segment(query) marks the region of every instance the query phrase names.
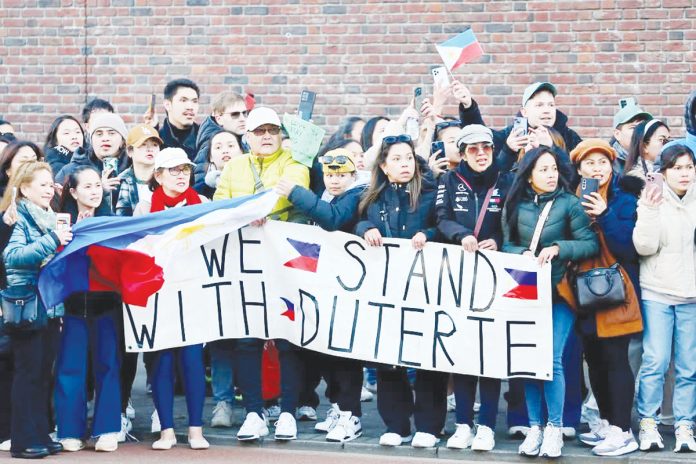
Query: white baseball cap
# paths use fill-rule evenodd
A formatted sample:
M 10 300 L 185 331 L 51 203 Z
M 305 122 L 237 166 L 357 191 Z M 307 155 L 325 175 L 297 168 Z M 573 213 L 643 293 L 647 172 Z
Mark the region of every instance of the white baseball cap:
M 250 132 L 263 125 L 270 124 L 280 127 L 281 123 L 279 116 L 273 109 L 266 107 L 255 107 L 249 114 L 246 121 L 246 130 Z
M 195 166 L 195 164 L 190 161 L 186 153 L 182 148 L 165 148 L 155 155 L 155 162 L 154 169 L 156 170 L 162 168 L 170 168 L 182 165 L 186 165 Z

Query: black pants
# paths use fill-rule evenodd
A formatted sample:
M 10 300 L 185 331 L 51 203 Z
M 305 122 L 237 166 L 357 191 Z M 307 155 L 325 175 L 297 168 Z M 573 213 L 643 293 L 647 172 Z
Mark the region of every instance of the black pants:
M 303 372 L 298 400 L 298 406 L 310 406 L 316 409 L 320 403 L 319 395 L 315 392 L 320 383 L 323 376 L 327 384 L 327 388 L 326 395 L 332 403 L 336 401 L 331 400 L 330 383 L 330 379 L 326 367 L 326 355 L 308 350 L 304 350 L 300 352 L 299 359 L 303 366 Z
M 12 451 L 19 451 L 32 446 L 36 446 L 48 443 L 50 439 L 49 401 L 52 379 L 52 369 L 57 350 L 55 344 L 58 327 L 57 321 L 49 321 L 49 325 L 44 329 L 27 333 L 12 335 L 12 346 L 14 366 L 14 377 L 12 385 L 12 410 L 11 429 Z
M 13 378 L 13 361 L 11 353 L 0 354 L 0 443 L 10 438 L 11 420 L 11 394 Z
M 396 433 L 402 436 L 409 436 L 411 431 L 410 418 L 414 414 L 416 431 L 432 434 L 438 436 L 444 427 L 446 416 L 446 412 L 448 373 L 420 370 L 416 371 L 415 390 L 415 399 L 408 380 L 406 368 L 400 368 L 379 367 L 377 371 L 378 411 L 387 428 L 388 432 Z
M 331 403 L 337 403 L 340 411 L 350 411 L 355 417 L 361 417 L 361 406 L 360 399 L 363 379 L 362 362 L 351 359 L 344 358 L 306 350 L 301 352 L 304 369 L 303 384 L 299 397 L 299 406 L 310 406 L 316 409 L 319 404 L 319 397 L 315 390 L 323 377 L 326 383 L 326 396 Z
M 631 413 L 634 395 L 634 380 L 628 358 L 628 347 L 631 336 L 624 336 L 609 338 L 598 338 L 595 334 L 583 336 L 585 355 L 589 370 L 590 383 L 598 405 L 601 417 L 625 431 L 629 430 L 631 425 Z

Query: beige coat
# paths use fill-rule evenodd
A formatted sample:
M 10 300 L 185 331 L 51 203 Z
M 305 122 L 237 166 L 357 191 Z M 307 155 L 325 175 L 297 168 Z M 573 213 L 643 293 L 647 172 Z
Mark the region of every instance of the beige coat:
M 640 284 L 643 289 L 684 298 L 696 298 L 696 247 L 694 243 L 696 226 L 696 184 L 692 184 L 684 197 L 680 198 L 664 183 L 664 201 L 659 206 L 648 206 L 642 199 L 638 201 L 637 222 L 633 234 L 633 241 L 637 251 L 641 257 L 640 270 Z

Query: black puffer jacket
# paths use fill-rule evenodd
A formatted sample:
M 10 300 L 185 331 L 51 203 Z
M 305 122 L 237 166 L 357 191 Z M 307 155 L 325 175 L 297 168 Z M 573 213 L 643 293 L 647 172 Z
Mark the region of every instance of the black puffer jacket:
M 50 148 L 45 151 L 45 160 L 50 166 L 54 175 L 55 175 L 66 165 L 72 160 L 73 153 L 65 147 L 58 144 L 57 146 Z M 84 148 L 80 147 L 75 150 L 75 153 L 80 152 L 85 152 Z
M 186 152 L 189 159 L 193 162 L 196 157 L 196 142 L 198 134 L 199 126 L 197 123 L 193 123 L 183 140 L 179 140 L 175 135 L 168 118 L 165 118 L 163 125 L 159 130 L 159 135 L 163 142 L 162 148 L 181 148 Z
M 501 175 L 498 167 L 494 164 L 483 172 L 479 173 L 472 170 L 466 162 L 462 161 L 456 169 L 445 173 L 440 177 L 436 202 L 437 228 L 448 242 L 459 244 L 465 236 L 473 235 L 477 220 L 489 189 L 494 188 L 477 239 L 480 241 L 494 238 L 499 250 L 502 246 L 503 238 L 501 220 L 505 197 L 511 184 L 512 174 Z

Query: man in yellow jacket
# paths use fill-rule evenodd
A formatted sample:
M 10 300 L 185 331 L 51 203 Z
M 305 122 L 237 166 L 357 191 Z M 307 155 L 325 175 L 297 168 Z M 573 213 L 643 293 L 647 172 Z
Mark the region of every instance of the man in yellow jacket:
M 290 151 L 281 148 L 280 119 L 276 112 L 270 108 L 264 107 L 257 107 L 248 114 L 246 130 L 247 140 L 251 152 L 240 157 L 234 157 L 225 166 L 220 177 L 217 189 L 214 195 L 214 200 L 234 198 L 242 196 L 261 192 L 271 188 L 282 178 L 286 178 L 304 187 L 309 188 L 309 169 L 293 159 Z M 293 205 L 284 197 L 279 200 L 270 216 L 274 219 L 287 220 Z
M 213 200 L 233 198 L 258 193 L 274 187 L 282 177 L 305 187 L 309 187 L 309 172 L 307 168 L 293 159 L 290 152 L 281 147 L 281 123 L 276 111 L 266 107 L 257 107 L 249 113 L 246 124 L 247 140 L 251 153 L 233 158 L 224 166 Z M 237 439 L 242 441 L 255 440 L 269 434 L 267 413 L 263 408 L 261 377 L 261 365 L 264 340 L 246 338 L 233 341 L 235 353 L 234 359 L 237 364 L 235 371 L 239 373 L 236 383 L 242 391 L 247 416 L 237 435 Z M 298 349 L 285 340 L 274 340 L 279 353 L 281 372 L 281 411 L 275 429 L 275 440 L 296 440 L 297 430 L 295 416 L 302 376 L 302 366 L 298 353 Z M 288 220 L 292 212 L 292 204 L 283 196 L 270 215 L 272 219 Z M 211 361 L 215 370 L 216 359 Z

